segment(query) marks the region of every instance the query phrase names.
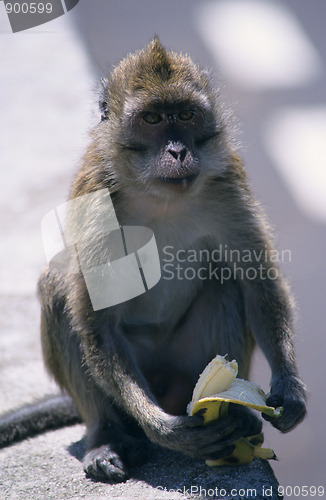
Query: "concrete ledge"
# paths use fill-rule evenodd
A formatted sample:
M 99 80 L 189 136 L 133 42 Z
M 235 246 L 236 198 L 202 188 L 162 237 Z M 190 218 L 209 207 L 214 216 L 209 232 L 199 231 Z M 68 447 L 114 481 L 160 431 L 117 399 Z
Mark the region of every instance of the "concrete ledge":
M 184 457 L 174 452 L 153 448 L 149 462 L 142 466 L 130 470 L 130 479 L 125 483 L 114 485 L 93 482 L 85 477 L 81 464 L 77 457 L 81 457 L 83 453 L 83 443 L 84 425 L 78 425 L 69 428 L 53 431 L 2 450 L 0 454 L 0 497 L 8 500 L 24 498 L 31 500 L 60 499 L 82 499 L 92 500 L 106 498 L 159 500 L 168 499 L 250 499 L 278 499 L 277 490 L 278 483 L 269 464 L 262 459 L 255 459 L 252 464 L 244 466 L 229 466 L 212 468 Z

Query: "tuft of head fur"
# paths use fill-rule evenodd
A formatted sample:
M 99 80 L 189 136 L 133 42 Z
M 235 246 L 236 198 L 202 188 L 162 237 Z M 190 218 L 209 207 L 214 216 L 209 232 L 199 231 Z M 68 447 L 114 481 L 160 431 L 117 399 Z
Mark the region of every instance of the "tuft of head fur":
M 184 102 L 186 87 L 189 99 L 203 100 L 203 96 L 212 94 L 207 76 L 198 66 L 194 64 L 189 56 L 176 53 L 165 49 L 156 36 L 145 48 L 129 55 L 121 61 L 108 79 L 104 81 L 103 99 L 107 104 L 111 115 L 121 116 L 124 104 L 131 98 L 136 99 L 138 95 L 141 101 L 162 104 Z

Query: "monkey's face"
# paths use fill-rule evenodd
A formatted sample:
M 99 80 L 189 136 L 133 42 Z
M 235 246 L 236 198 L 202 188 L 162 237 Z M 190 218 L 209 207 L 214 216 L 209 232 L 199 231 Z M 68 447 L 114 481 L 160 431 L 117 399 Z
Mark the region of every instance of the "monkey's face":
M 220 141 L 219 136 L 221 132 L 216 123 L 214 115 L 210 109 L 191 101 L 170 104 L 153 102 L 130 110 L 127 105 L 123 118 L 119 141 L 120 156 L 123 160 L 121 167 L 128 179 L 132 178 L 139 187 L 144 188 L 154 194 L 171 200 L 175 197 L 186 196 L 198 190 L 209 174 L 216 175 L 216 141 Z M 213 158 L 210 150 L 215 149 Z
M 195 154 L 194 141 L 194 132 L 201 122 L 202 118 L 200 113 L 187 106 L 181 106 L 174 109 L 150 109 L 137 115 L 133 122 L 133 130 L 134 140 L 140 145 L 146 149 L 151 150 L 151 154 L 148 158 L 142 175 L 145 181 L 149 174 L 151 182 L 168 189 L 183 191 L 189 188 L 199 174 L 199 168 L 198 159 Z

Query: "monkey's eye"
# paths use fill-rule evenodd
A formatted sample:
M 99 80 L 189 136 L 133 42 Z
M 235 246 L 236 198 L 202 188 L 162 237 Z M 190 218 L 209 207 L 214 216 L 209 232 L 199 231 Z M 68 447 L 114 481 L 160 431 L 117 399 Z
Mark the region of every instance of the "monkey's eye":
M 186 110 L 188 111 L 181 111 L 179 114 L 179 119 L 183 121 L 187 121 L 191 119 L 194 115 L 194 112 L 190 110 Z
M 144 121 L 149 124 L 155 124 L 159 123 L 162 119 L 161 115 L 157 113 L 155 113 L 147 112 L 149 113 L 145 113 L 143 117 Z

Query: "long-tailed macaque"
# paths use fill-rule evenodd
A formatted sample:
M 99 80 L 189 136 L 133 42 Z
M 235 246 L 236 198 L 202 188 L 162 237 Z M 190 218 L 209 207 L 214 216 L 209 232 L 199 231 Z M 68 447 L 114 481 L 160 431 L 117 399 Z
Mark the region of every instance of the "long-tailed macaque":
M 283 433 L 293 429 L 305 416 L 305 389 L 298 376 L 292 340 L 291 317 L 292 302 L 288 289 L 272 256 L 275 251 L 263 216 L 248 187 L 245 171 L 230 138 L 223 106 L 206 73 L 201 71 L 188 57 L 165 50 L 155 38 L 146 48 L 126 57 L 104 82 L 100 104 L 101 120 L 92 133 L 92 139 L 72 187 L 70 200 L 102 189 L 109 190 L 120 226 L 145 226 L 154 232 L 163 274 L 158 283 L 145 293 L 122 303 L 94 311 L 82 273 L 69 273 L 50 267 L 42 273 L 39 283 L 39 296 L 42 307 L 41 330 L 45 364 L 63 391 L 72 397 L 87 428 L 87 450 L 83 461 L 86 474 L 94 479 L 113 482 L 126 480 L 128 466 L 145 460 L 148 440 L 196 459 L 218 458 L 230 454 L 238 437 L 259 433 L 262 422 L 249 411 L 233 408 L 228 417 L 204 426 L 202 415 L 186 416 L 186 409 L 199 374 L 217 353 L 238 361 L 240 377 L 247 379 L 256 342 L 268 360 L 272 372 L 271 391 L 267 404 L 284 407 L 280 419 L 271 419 L 272 424 Z

